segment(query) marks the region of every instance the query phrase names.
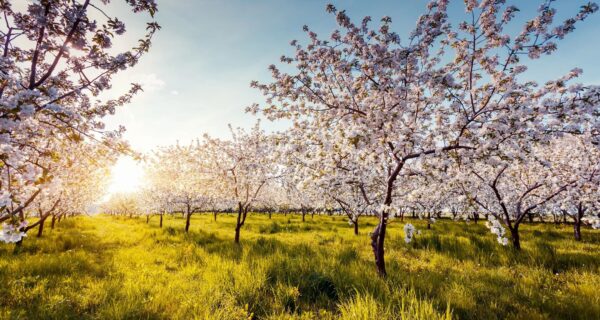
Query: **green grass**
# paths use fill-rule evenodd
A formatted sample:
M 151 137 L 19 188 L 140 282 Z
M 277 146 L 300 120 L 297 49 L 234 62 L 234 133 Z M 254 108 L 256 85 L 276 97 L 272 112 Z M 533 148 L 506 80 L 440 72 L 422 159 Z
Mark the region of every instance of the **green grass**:
M 43 238 L 35 239 L 33 230 L 18 253 L 14 251 L 14 245 L 0 244 L 0 318 L 17 319 L 364 319 L 598 319 L 600 315 L 600 232 L 585 229 L 583 242 L 573 242 L 570 226 L 526 225 L 522 229 L 523 251 L 519 252 L 500 246 L 483 225 L 441 221 L 427 231 L 423 221 L 410 221 L 424 232 L 408 245 L 403 242 L 402 222 L 395 221 L 390 225 L 386 247 L 389 278 L 383 279 L 377 277 L 367 234 L 377 222 L 373 218 L 362 218 L 360 236 L 354 236 L 351 228 L 343 217 L 316 216 L 303 224 L 298 216 L 273 215 L 272 221 L 263 215 L 251 215 L 242 231 L 240 247 L 233 243 L 235 220 L 233 215 L 220 215 L 216 223 L 210 215 L 194 215 L 189 235 L 183 233 L 184 219 L 168 217 L 162 230 L 155 216 L 148 226 L 143 218 L 82 217 L 67 219 L 54 230 L 47 229 Z

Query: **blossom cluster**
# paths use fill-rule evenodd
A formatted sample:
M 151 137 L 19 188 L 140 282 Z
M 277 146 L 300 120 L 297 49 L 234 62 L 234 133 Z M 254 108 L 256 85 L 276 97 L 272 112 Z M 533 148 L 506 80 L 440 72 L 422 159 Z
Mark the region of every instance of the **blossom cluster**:
M 505 236 L 506 229 L 505 231 L 505 229 L 499 221 L 493 215 L 489 215 L 488 217 L 488 221 L 486 221 L 486 226 L 490 231 L 493 234 L 497 236 L 497 242 L 505 246 L 508 244 L 508 240 Z
M 28 222 L 24 221 L 16 225 L 11 223 L 4 223 L 0 232 L 0 241 L 8 243 L 15 243 L 21 241 L 23 237 L 26 237 L 26 233 L 22 230 L 27 227 L 27 223 Z

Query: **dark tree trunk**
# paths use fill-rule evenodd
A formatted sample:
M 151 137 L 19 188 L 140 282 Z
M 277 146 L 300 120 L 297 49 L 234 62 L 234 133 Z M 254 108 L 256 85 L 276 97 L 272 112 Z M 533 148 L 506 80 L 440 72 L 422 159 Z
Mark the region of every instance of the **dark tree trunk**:
M 245 221 L 245 218 L 247 213 L 246 208 L 241 204 L 243 203 L 239 203 L 238 206 L 238 214 L 236 224 L 235 232 L 234 243 L 239 244 L 240 238 L 240 234 L 241 228 Z
M 427 229 L 431 229 L 431 215 L 432 214 L 428 213 L 427 218 Z
M 315 213 L 313 209 L 311 212 L 311 220 L 315 219 L 314 218 L 314 215 Z
M 302 222 L 305 222 L 306 209 L 302 208 L 301 211 L 302 218 Z
M 148 224 L 149 223 L 150 215 L 148 215 L 150 214 L 146 215 L 146 223 Z
M 581 202 L 580 201 L 577 208 L 577 212 L 574 218 L 574 237 L 576 241 L 581 241 L 582 238 L 581 233 L 581 223 L 586 210 Z
M 38 230 L 37 237 L 41 237 L 43 233 L 44 224 L 46 219 L 47 219 L 47 216 L 42 218 L 38 227 Z
M 240 235 L 241 227 L 240 225 L 236 225 L 235 232 L 235 234 L 234 243 L 239 244 L 240 239 Z
M 60 223 L 61 221 L 61 219 L 63 215 L 62 214 L 58 216 L 58 221 L 56 222 Z
M 479 213 L 475 212 L 473 214 L 473 219 L 475 224 L 477 224 L 479 219 Z
M 186 214 L 186 219 L 185 232 L 187 233 L 189 231 L 191 215 L 191 212 L 188 211 Z
M 353 221 L 354 229 L 354 233 L 355 235 L 359 235 L 359 230 L 358 219 L 354 220 L 356 221 Z
M 213 213 L 214 220 L 216 223 L 217 219 L 217 213 L 215 210 Z
M 163 212 L 162 214 L 161 212 L 160 217 L 159 227 L 162 228 L 163 224 Z
M 516 250 L 520 250 L 521 249 L 520 240 L 520 236 L 518 230 L 518 225 L 516 225 L 511 228 L 509 228 L 511 233 L 511 238 L 513 246 Z
M 54 214 L 52 215 L 51 224 L 51 229 L 54 229 L 56 220 L 56 215 Z
M 374 253 L 377 269 L 380 276 L 385 277 L 387 274 L 385 266 L 384 249 L 385 236 L 386 232 L 387 213 L 383 212 L 382 211 L 379 223 L 374 230 L 371 236 L 371 245 Z
M 532 212 L 528 212 L 527 214 L 529 222 L 532 223 L 534 222 L 534 217 Z
M 269 219 L 272 219 L 272 212 L 270 211 L 269 210 L 268 215 Z

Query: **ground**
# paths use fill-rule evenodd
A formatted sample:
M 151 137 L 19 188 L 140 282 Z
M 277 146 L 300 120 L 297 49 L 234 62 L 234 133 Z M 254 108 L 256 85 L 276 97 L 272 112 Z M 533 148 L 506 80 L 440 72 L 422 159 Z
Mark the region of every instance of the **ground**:
M 239 247 L 233 243 L 235 220 L 234 215 L 220 215 L 215 223 L 211 214 L 195 214 L 189 234 L 183 232 L 185 220 L 180 217 L 167 217 L 163 229 L 158 228 L 158 217 L 153 217 L 147 225 L 144 218 L 130 219 L 104 216 L 68 218 L 52 231 L 48 226 L 43 237 L 38 239 L 31 233 L 18 251 L 10 244 L 0 244 L 0 318 L 17 319 L 387 319 L 600 319 L 600 232 L 584 229 L 582 242 L 573 241 L 571 227 L 548 224 L 525 225 L 522 230 L 523 250 L 518 252 L 498 244 L 482 223 L 439 221 L 427 231 L 423 221 L 408 219 L 404 222 L 393 220 L 386 245 L 389 277 L 383 280 L 377 276 L 367 235 L 377 222 L 374 218 L 361 218 L 361 235 L 353 236 L 353 229 L 343 217 L 315 216 L 302 223 L 299 216 L 276 214 L 271 221 L 266 215 L 251 214 L 243 228 Z M 423 231 L 411 244 L 404 243 L 402 227 L 407 220 Z

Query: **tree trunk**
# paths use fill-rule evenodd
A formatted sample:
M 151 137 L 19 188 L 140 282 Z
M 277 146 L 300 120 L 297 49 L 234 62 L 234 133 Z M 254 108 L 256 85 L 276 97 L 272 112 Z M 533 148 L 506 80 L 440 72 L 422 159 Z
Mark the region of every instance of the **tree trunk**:
M 61 222 L 62 214 L 58 216 L 58 221 L 56 222 L 60 223 Z
M 383 212 L 382 211 L 379 223 L 374 230 L 371 236 L 371 245 L 373 249 L 376 264 L 378 272 L 380 276 L 385 277 L 387 274 L 385 266 L 384 249 L 385 236 L 386 232 L 387 213 Z
M 427 218 L 427 229 L 431 229 L 431 215 L 432 214 L 428 213 Z
M 160 217 L 159 227 L 162 228 L 163 224 L 163 212 L 162 214 L 161 212 Z
M 240 203 L 238 205 L 238 214 L 236 224 L 234 242 L 235 244 L 239 244 L 240 236 L 240 232 L 242 224 L 243 205 Z
M 306 211 L 303 207 L 301 210 L 302 220 L 302 222 L 305 222 L 305 219 Z
M 268 215 L 269 219 L 272 219 L 272 212 L 270 211 L 269 210 Z
M 479 219 L 479 213 L 475 212 L 473 214 L 473 219 L 475 224 L 477 224 Z
M 574 237 L 576 241 L 581 241 L 582 237 L 581 234 L 581 225 L 582 219 L 585 213 L 585 208 L 584 208 L 582 203 L 580 201 L 577 208 L 577 212 L 574 218 Z
M 52 214 L 51 225 L 51 229 L 54 229 L 56 220 L 56 215 L 54 214 Z
M 355 235 L 359 235 L 359 230 L 358 219 L 354 220 L 356 221 L 353 221 L 354 229 L 354 233 Z
M 242 226 L 236 225 L 235 231 L 235 235 L 234 242 L 235 244 L 239 244 L 240 237 L 240 233 L 241 227 Z
M 43 232 L 44 224 L 47 217 L 47 216 L 42 218 L 38 227 L 38 231 L 37 236 L 38 238 L 42 236 Z
M 513 246 L 516 250 L 520 250 L 521 249 L 519 232 L 518 231 L 518 225 L 516 225 L 511 228 L 510 229 L 511 234 L 511 238 Z
M 213 213 L 213 217 L 215 222 L 217 221 L 217 213 L 215 210 Z
M 529 222 L 532 223 L 534 222 L 534 217 L 532 212 L 528 212 L 527 214 Z
M 188 233 L 190 225 L 191 212 L 188 211 L 186 214 L 186 219 L 185 232 Z
M 148 215 L 150 214 L 146 215 L 146 223 L 148 224 L 149 223 L 150 215 Z

